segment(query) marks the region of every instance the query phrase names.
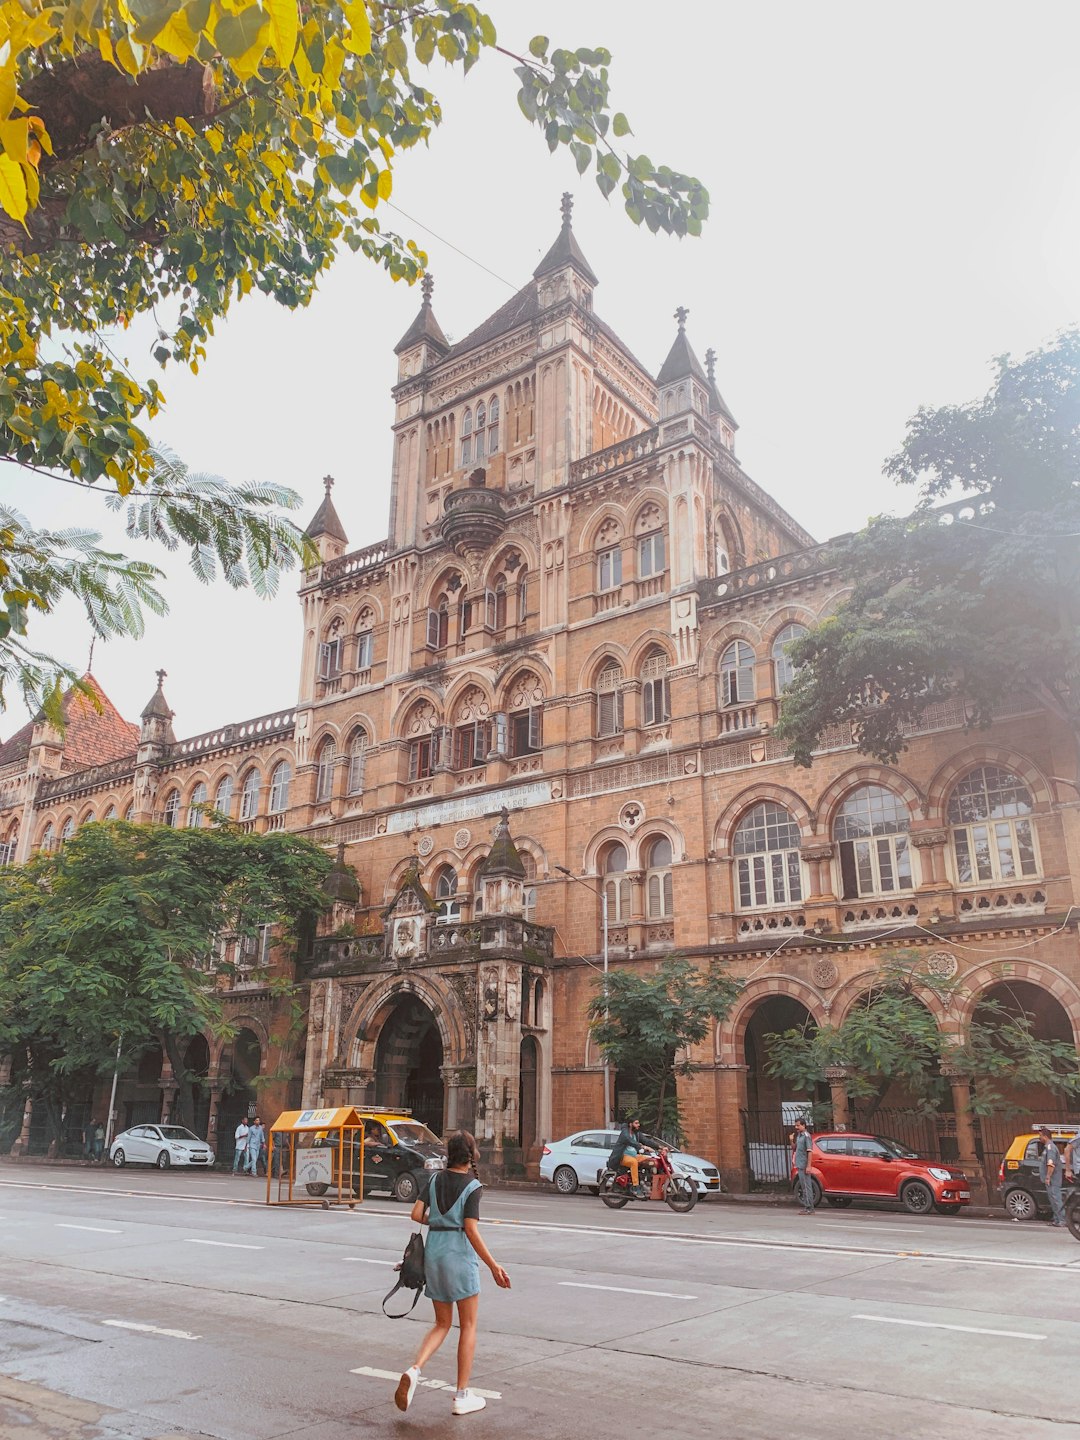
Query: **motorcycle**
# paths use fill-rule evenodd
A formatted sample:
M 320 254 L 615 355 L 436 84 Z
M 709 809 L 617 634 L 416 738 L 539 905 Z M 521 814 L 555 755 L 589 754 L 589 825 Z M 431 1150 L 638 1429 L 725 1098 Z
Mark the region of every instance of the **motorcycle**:
M 608 1165 L 598 1176 L 599 1195 L 604 1204 L 610 1209 L 620 1209 L 632 1201 L 664 1201 L 673 1210 L 679 1213 L 686 1213 L 693 1209 L 699 1197 L 696 1184 L 690 1177 L 675 1172 L 666 1146 L 654 1156 L 642 1157 L 642 1165 L 649 1164 L 652 1168 L 651 1179 L 639 1189 L 635 1189 L 631 1182 L 631 1174 L 628 1168 L 613 1169 Z

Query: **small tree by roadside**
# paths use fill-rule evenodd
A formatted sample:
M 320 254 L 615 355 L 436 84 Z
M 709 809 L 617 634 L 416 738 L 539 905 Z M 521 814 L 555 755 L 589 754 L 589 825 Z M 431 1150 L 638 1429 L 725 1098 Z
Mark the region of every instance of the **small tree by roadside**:
M 676 1139 L 682 1134 L 676 1084 L 676 1075 L 689 1073 L 692 1066 L 686 1052 L 705 1038 L 710 1026 L 728 1013 L 742 986 L 715 961 L 703 968 L 682 956 L 670 955 L 650 970 L 614 969 L 608 972 L 606 990 L 601 979 L 588 1009 L 593 1036 L 610 1064 L 619 1070 L 636 1074 L 639 1086 L 638 1111 L 645 1127 Z

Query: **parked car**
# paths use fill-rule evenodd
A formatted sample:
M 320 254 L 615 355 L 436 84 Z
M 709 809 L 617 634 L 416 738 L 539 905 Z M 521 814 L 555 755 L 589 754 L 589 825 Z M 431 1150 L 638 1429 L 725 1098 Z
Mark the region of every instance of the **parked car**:
M 378 1190 L 388 1190 L 398 1200 L 411 1205 L 416 1199 L 427 1174 L 446 1167 L 446 1146 L 426 1125 L 412 1117 L 408 1111 L 360 1110 L 358 1114 L 365 1127 L 363 1146 L 363 1194 Z M 338 1133 L 329 1133 L 316 1139 L 316 1145 L 338 1146 Z M 329 1187 L 321 1182 L 306 1185 L 309 1194 L 324 1195 Z M 358 1174 L 361 1168 L 359 1153 L 361 1141 L 352 1141 L 355 1154 L 354 1169 Z
M 1039 1135 L 1033 1130 L 1027 1130 L 1014 1137 L 1000 1165 L 998 1175 L 998 1186 L 1006 1212 L 1015 1220 L 1030 1220 L 1050 1215 L 1050 1208 L 1045 1186 L 1039 1177 Z M 1064 1159 L 1065 1148 L 1077 1132 L 1078 1126 L 1049 1125 L 1052 1135 Z M 1068 1195 L 1077 1189 L 1076 1185 L 1065 1182 L 1063 1188 Z
M 109 1157 L 112 1163 L 119 1168 L 129 1163 L 154 1165 L 163 1170 L 176 1166 L 213 1167 L 216 1152 L 204 1141 L 185 1127 L 173 1125 L 147 1124 L 132 1127 L 119 1134 L 110 1146 Z
M 573 1194 L 580 1187 L 596 1192 L 598 1173 L 602 1171 L 619 1134 L 619 1129 L 582 1131 L 558 1141 L 550 1141 L 544 1146 L 539 1167 L 540 1179 L 550 1180 L 561 1194 Z M 696 1183 L 699 1195 L 716 1194 L 722 1190 L 719 1171 L 713 1163 L 684 1151 L 672 1149 L 670 1155 L 676 1173 L 686 1174 Z M 641 1140 L 644 1145 L 656 1149 L 667 1143 L 655 1136 L 642 1134 Z
M 849 1206 L 855 1198 L 900 1202 L 911 1214 L 926 1214 L 935 1209 L 942 1214 L 954 1215 L 971 1200 L 971 1182 L 963 1172 L 933 1159 L 925 1158 L 888 1136 L 844 1132 L 818 1134 L 813 1137 L 810 1174 L 815 1185 L 815 1204 L 823 1198 L 831 1206 Z M 792 1163 L 791 1178 L 793 1191 L 799 1183 Z

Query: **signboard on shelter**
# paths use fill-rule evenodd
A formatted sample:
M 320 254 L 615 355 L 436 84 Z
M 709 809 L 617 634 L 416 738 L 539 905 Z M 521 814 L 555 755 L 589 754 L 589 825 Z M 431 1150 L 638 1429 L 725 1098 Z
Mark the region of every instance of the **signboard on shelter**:
M 328 1146 L 297 1151 L 296 1172 L 296 1185 L 320 1184 L 330 1186 L 334 1181 L 333 1168 L 334 1150 Z

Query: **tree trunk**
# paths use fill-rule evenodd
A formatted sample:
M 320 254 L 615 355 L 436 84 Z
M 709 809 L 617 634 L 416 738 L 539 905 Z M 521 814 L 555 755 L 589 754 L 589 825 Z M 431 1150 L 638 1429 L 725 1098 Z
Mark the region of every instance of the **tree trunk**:
M 170 1063 L 177 1088 L 175 1102 L 171 1117 L 172 1122 L 191 1129 L 194 1123 L 194 1109 L 187 1069 L 185 1067 L 178 1039 L 171 1030 L 163 1029 L 161 1033 L 161 1040 Z

